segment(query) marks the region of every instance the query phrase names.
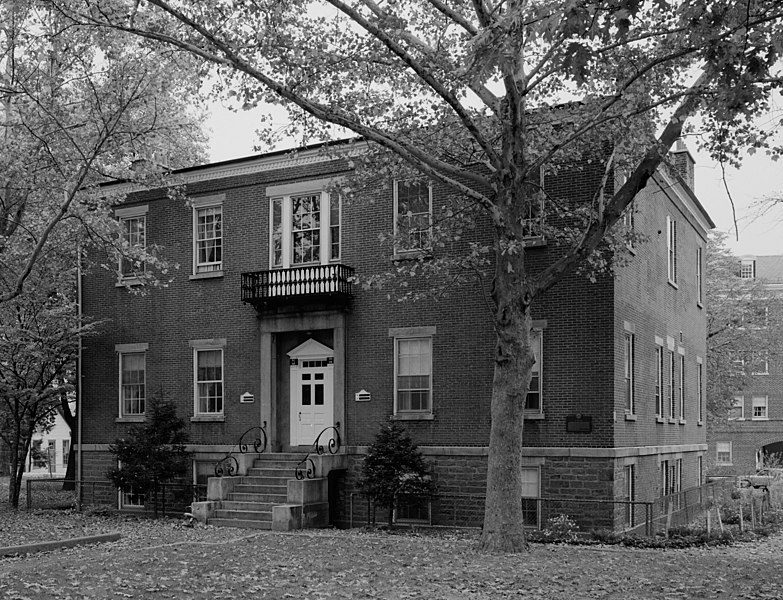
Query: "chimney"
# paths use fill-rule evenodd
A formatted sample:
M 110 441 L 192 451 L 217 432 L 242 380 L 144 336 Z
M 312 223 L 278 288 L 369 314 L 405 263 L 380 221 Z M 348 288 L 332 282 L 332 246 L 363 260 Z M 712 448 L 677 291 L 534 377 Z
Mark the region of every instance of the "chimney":
M 693 192 L 695 183 L 694 178 L 694 173 L 695 161 L 682 140 L 678 139 L 675 144 L 675 146 L 670 152 L 670 162 L 674 169 Z

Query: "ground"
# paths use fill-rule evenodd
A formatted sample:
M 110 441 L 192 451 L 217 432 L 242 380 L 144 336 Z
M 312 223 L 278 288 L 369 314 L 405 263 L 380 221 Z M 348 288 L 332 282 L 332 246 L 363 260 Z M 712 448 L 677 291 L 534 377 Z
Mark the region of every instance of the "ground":
M 477 534 L 396 535 L 380 532 L 326 530 L 289 534 L 185 525 L 182 521 L 141 519 L 58 511 L 10 512 L 0 504 L 0 545 L 120 531 L 120 541 L 0 559 L 0 599 L 170 598 L 280 598 L 483 599 L 576 599 L 783 598 L 783 536 L 777 535 L 752 544 L 682 550 L 645 550 L 608 546 L 573 546 L 533 544 L 528 554 L 499 556 L 476 553 Z

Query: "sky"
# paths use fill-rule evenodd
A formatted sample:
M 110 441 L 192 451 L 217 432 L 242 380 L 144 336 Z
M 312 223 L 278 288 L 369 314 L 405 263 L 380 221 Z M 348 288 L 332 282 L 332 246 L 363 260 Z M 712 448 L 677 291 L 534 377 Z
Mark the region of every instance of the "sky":
M 775 162 L 763 155 L 747 156 L 739 170 L 727 166 L 724 183 L 721 167 L 685 140 L 695 160 L 695 193 L 716 224 L 716 230 L 728 233 L 727 244 L 736 255 L 764 255 L 783 254 L 783 204 L 761 217 L 757 203 L 766 197 L 775 196 L 783 198 L 783 159 Z M 210 158 L 214 162 L 247 156 L 255 153 L 254 146 L 257 141 L 255 130 L 259 115 L 264 111 L 270 111 L 268 106 L 249 111 L 233 112 L 219 103 L 211 106 L 208 127 L 212 129 Z M 278 108 L 278 114 L 273 121 L 282 127 L 285 123 L 284 113 Z M 736 209 L 737 228 L 734 227 L 731 198 Z M 731 195 L 726 190 L 727 185 Z

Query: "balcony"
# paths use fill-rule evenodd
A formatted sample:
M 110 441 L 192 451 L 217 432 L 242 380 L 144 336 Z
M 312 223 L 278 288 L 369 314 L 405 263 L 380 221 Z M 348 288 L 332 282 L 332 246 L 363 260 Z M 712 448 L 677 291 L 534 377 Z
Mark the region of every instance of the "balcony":
M 322 308 L 348 308 L 352 297 L 352 284 L 353 268 L 340 264 L 329 264 L 287 269 L 280 269 L 243 273 L 241 284 L 241 300 L 251 304 L 260 312 L 285 312 L 289 310 L 316 310 Z

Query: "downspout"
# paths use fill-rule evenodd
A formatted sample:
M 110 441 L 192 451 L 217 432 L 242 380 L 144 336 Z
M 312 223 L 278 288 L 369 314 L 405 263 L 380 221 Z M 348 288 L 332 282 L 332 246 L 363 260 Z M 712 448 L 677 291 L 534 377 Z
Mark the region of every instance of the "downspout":
M 77 510 L 81 512 L 82 498 L 82 476 L 83 470 L 82 466 L 83 462 L 82 441 L 82 365 L 82 334 L 83 312 L 81 246 L 77 241 L 77 274 L 78 338 L 76 380 L 77 442 L 78 440 L 77 453 L 76 488 L 77 496 Z

